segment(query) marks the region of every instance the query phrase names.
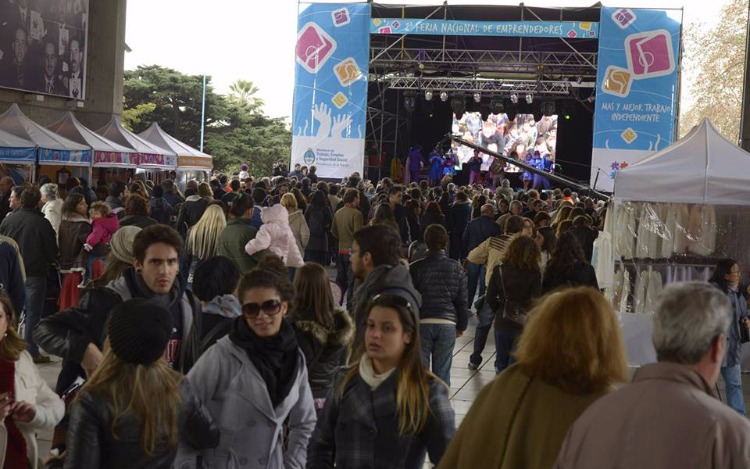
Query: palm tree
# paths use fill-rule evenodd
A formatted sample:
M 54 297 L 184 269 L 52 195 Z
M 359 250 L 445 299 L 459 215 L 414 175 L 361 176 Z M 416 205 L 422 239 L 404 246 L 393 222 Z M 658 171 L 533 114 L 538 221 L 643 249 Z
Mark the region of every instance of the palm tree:
M 254 95 L 259 92 L 259 88 L 254 85 L 252 81 L 239 79 L 230 85 L 230 99 L 234 100 L 240 107 L 247 107 L 251 110 L 255 110 L 263 106 L 263 101 Z

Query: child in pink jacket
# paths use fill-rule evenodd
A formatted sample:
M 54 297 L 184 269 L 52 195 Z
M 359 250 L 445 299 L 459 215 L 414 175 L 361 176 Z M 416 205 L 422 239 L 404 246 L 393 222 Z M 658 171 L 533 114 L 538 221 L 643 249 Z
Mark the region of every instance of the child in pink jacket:
M 109 243 L 112 236 L 119 228 L 119 221 L 117 215 L 113 213 L 106 203 L 100 201 L 92 203 L 90 210 L 92 220 L 92 231 L 88 236 L 84 245 L 84 249 L 89 253 L 87 261 L 87 275 L 92 278 L 92 269 L 93 263 L 98 259 L 103 259 L 106 255 L 106 247 Z M 79 286 L 84 286 L 86 278 L 84 278 Z M 99 246 L 95 254 L 91 251 Z
M 271 207 L 263 208 L 261 214 L 261 219 L 263 222 L 257 233 L 256 237 L 248 242 L 245 247 L 245 250 L 250 256 L 264 249 L 268 249 L 283 260 L 287 267 L 301 267 L 304 263 L 302 256 L 298 248 L 292 231 L 289 225 L 288 216 L 288 212 L 285 207 L 280 204 L 277 204 Z

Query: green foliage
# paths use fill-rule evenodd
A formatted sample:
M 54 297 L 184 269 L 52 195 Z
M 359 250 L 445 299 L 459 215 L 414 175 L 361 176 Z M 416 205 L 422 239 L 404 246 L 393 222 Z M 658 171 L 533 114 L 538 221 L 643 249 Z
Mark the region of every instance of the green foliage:
M 155 103 L 141 103 L 132 108 L 124 108 L 121 120 L 124 127 L 132 132 L 134 127 L 142 123 L 144 119 L 150 120 L 152 114 L 156 107 Z
M 700 23 L 691 25 L 684 28 L 685 57 L 682 66 L 683 74 L 687 73 L 685 82 L 688 86 L 682 93 L 689 92 L 692 105 L 685 107 L 681 110 L 680 132 L 683 136 L 687 133 L 704 118 L 709 118 L 712 123 L 725 137 L 736 143 L 739 139 L 742 97 L 748 10 L 748 0 L 730 0 L 722 9 L 720 22 L 712 29 L 707 32 L 708 28 Z
M 228 96 L 218 95 L 208 80 L 206 95 L 206 119 L 204 151 L 214 156 L 214 168 L 229 172 L 238 171 L 241 164 L 247 164 L 252 174 L 262 176 L 271 175 L 273 163 L 279 160 L 288 160 L 291 148 L 291 133 L 282 119 L 271 118 L 263 114 L 263 101 L 255 95 L 260 91 L 251 81 L 239 80 L 232 84 Z M 128 116 L 129 122 L 136 133 L 144 130 L 154 121 L 176 138 L 196 148 L 200 146 L 200 132 L 202 85 L 202 76 L 191 76 L 163 67 L 153 65 L 139 67 L 135 70 L 125 72 L 124 100 L 126 109 L 123 114 Z

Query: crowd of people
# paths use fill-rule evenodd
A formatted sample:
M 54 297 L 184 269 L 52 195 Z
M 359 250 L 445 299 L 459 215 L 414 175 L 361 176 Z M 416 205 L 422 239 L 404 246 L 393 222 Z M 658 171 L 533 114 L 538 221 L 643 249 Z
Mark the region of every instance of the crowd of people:
M 426 457 L 438 467 L 566 468 L 611 467 L 739 467 L 750 465 L 750 434 L 740 380 L 740 347 L 750 322 L 738 262 L 721 260 L 710 283 L 692 282 L 667 286 L 656 305 L 653 338 L 659 362 L 639 369 L 631 384 L 620 327 L 612 306 L 601 293 L 591 261 L 594 243 L 608 213 L 604 204 L 567 189 L 516 191 L 504 182 L 495 191 L 481 185 L 457 186 L 448 180 L 432 188 L 425 182 L 400 185 L 385 177 L 375 184 L 355 173 L 340 183 L 329 183 L 298 167 L 256 180 L 251 174 L 217 175 L 208 182 L 188 181 L 183 194 L 173 180 L 112 182 L 106 194 L 78 186 L 64 193 L 53 183 L 15 185 L 9 177 L 0 179 L 0 464 L 4 468 L 47 467 L 275 467 L 422 468 Z M 473 314 L 478 318 L 469 370 L 480 368 L 487 338 L 494 324 L 496 379 L 482 389 L 458 430 L 450 398 L 453 350 Z M 40 378 L 36 364 L 50 362 L 48 354 L 63 358 L 54 391 Z M 53 454 L 39 455 L 36 432 L 54 427 Z M 727 406 L 713 396 L 719 374 L 725 382 Z

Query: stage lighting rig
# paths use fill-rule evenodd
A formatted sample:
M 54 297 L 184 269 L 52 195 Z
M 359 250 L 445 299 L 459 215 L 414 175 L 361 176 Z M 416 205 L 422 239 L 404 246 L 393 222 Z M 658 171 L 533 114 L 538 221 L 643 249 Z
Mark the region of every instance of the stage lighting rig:
M 433 98 L 433 92 L 430 90 L 426 90 L 424 96 L 426 101 L 431 101 Z
M 480 103 L 481 101 L 481 95 L 479 92 L 475 92 L 473 95 L 474 102 L 476 103 Z
M 532 104 L 534 99 L 533 94 L 529 93 L 530 94 L 526 94 L 525 99 L 526 103 L 528 104 Z
M 446 102 L 448 99 L 448 93 L 444 91 L 442 91 L 439 96 L 440 96 L 441 101 Z
M 518 94 L 514 92 L 510 95 L 510 99 L 513 104 L 517 104 L 519 99 L 518 96 Z

